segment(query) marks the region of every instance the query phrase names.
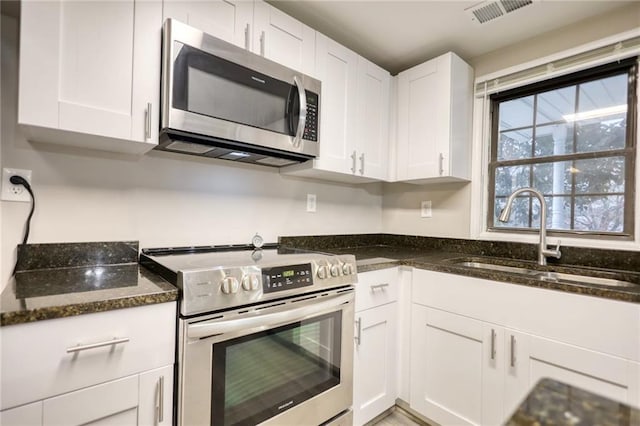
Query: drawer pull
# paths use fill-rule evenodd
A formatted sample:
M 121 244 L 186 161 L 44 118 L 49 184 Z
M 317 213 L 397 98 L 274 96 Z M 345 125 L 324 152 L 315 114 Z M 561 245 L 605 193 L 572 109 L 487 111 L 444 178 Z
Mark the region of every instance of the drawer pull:
M 384 288 L 389 286 L 389 283 L 384 283 L 380 284 L 372 285 L 370 287 L 371 291 L 375 291 L 377 289 L 384 289 Z
M 362 328 L 361 330 L 362 324 L 362 320 L 360 316 L 355 322 L 356 322 L 357 328 L 357 333 L 354 339 L 358 347 L 361 343 L 361 336 Z
M 107 341 L 90 344 L 84 345 L 78 345 L 74 347 L 67 348 L 66 351 L 68 353 L 76 353 L 81 351 L 93 349 L 108 346 L 120 344 L 128 342 L 131 340 L 127 337 L 122 338 L 115 338 L 111 340 Z

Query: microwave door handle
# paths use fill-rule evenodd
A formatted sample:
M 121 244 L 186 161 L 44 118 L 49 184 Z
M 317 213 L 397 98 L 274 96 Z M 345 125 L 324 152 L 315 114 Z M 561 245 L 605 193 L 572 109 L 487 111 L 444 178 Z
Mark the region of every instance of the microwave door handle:
M 257 327 L 265 327 L 302 319 L 315 314 L 340 306 L 353 300 L 353 293 L 348 293 L 335 296 L 328 296 L 322 301 L 316 301 L 307 305 L 292 309 L 287 305 L 284 310 L 280 311 L 243 318 L 237 318 L 226 320 L 200 323 L 188 326 L 187 331 L 188 338 L 193 339 L 199 339 L 221 334 L 251 329 Z
M 299 113 L 298 126 L 296 134 L 293 141 L 293 146 L 297 148 L 301 143 L 306 123 L 307 111 L 307 106 L 306 93 L 305 89 L 303 85 L 295 75 L 293 80 L 298 89 L 299 99 Z

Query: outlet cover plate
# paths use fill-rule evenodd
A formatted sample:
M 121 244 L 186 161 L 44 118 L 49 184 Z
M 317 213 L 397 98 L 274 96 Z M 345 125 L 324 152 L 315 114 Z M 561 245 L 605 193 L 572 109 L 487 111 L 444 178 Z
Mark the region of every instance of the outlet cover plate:
M 307 194 L 307 200 L 306 211 L 311 213 L 315 213 L 317 204 L 316 194 Z
M 424 218 L 431 218 L 432 216 L 432 203 L 429 199 L 429 201 L 422 201 L 421 204 L 421 217 Z
M 32 171 L 30 170 L 7 168 L 3 168 L 2 173 L 2 185 L 0 199 L 6 201 L 29 202 L 31 201 L 30 195 L 24 186 L 11 184 L 10 177 L 16 175 L 20 175 L 31 184 L 32 182 Z

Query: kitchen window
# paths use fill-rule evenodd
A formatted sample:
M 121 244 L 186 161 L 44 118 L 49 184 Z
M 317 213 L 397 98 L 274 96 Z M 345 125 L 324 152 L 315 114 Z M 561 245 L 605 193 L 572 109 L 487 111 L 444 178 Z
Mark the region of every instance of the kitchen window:
M 537 200 L 528 194 L 517 198 L 514 203 L 511 218 L 507 223 L 500 222 L 498 218 L 508 196 L 521 187 L 534 187 L 543 193 L 547 204 L 547 229 L 556 234 L 565 234 L 629 238 L 633 236 L 636 140 L 636 93 L 637 57 L 499 93 L 491 96 L 492 125 L 489 170 L 488 228 L 492 231 L 531 232 L 539 227 L 540 206 Z

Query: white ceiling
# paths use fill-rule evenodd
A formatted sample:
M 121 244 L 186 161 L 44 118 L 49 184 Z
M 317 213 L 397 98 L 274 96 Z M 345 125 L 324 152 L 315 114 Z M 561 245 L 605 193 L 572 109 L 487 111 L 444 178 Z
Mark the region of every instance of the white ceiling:
M 466 9 L 482 1 L 444 0 L 392 1 L 370 0 L 304 0 L 300 1 L 284 0 L 267 0 L 272 5 L 330 37 L 376 63 L 394 74 L 429 59 L 452 50 L 467 60 L 532 37 L 629 4 L 635 1 L 591 0 L 534 0 L 533 4 L 484 24 L 473 22 Z

